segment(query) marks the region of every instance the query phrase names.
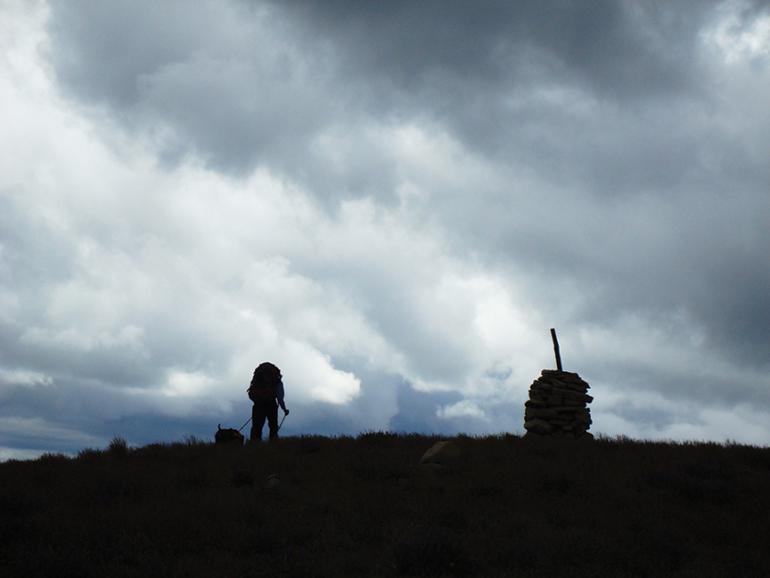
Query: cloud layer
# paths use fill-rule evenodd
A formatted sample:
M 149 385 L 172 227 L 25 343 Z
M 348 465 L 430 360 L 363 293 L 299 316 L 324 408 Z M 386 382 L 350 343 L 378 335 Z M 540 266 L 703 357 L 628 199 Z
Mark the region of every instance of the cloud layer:
M 8 4 L 2 7 L 0 117 L 5 136 L 0 154 L 0 440 L 4 452 L 69 451 L 122 434 L 135 444 L 193 434 L 208 437 L 217 422 L 239 425 L 249 414 L 243 391 L 254 365 L 269 358 L 283 368 L 292 415 L 286 433 L 352 433 L 368 429 L 483 433 L 520 430 L 528 384 L 551 362 L 548 327 L 558 327 L 566 366 L 581 373 L 594 387 L 594 431 L 658 438 L 734 439 L 763 444 L 767 438 L 770 268 L 765 265 L 770 224 L 770 113 L 770 12 L 761 3 L 729 2 L 649 6 L 631 3 L 488 3 L 483 9 L 462 3 L 246 3 L 232 2 L 119 4 Z

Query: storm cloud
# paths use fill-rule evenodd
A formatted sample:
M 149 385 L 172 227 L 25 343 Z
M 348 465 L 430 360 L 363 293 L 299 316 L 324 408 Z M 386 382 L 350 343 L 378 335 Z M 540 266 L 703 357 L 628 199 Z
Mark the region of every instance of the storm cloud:
M 286 433 L 350 434 L 370 429 L 481 433 L 520 431 L 527 388 L 540 369 L 552 365 L 548 327 L 559 330 L 565 364 L 593 385 L 593 431 L 656 438 L 767 441 L 769 420 L 770 267 L 766 264 L 770 223 L 770 7 L 760 2 L 693 2 L 689 3 L 581 2 L 200 2 L 8 3 L 2 9 L 0 201 L 0 440 L 4 457 L 48 450 L 70 451 L 123 434 L 132 443 L 210 435 L 217 422 L 239 425 L 249 414 L 243 391 L 253 366 L 269 358 L 283 369 L 291 414 Z

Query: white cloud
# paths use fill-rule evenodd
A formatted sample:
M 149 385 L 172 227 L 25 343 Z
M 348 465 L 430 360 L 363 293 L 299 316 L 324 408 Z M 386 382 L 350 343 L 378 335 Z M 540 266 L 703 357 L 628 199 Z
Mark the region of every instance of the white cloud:
M 703 32 L 703 37 L 706 42 L 718 48 L 727 64 L 734 64 L 744 61 L 750 61 L 758 58 L 767 59 L 770 55 L 770 15 L 761 13 L 752 18 L 747 19 L 746 14 L 751 14 L 749 2 L 741 0 L 735 0 L 722 3 L 719 16 L 713 27 Z
M 9 370 L 0 368 L 0 385 L 11 385 L 34 386 L 42 385 L 47 386 L 54 384 L 52 377 L 41 372 L 22 370 Z
M 192 372 L 188 372 L 176 369 L 172 369 L 168 373 L 166 384 L 160 391 L 165 395 L 172 397 L 186 397 L 197 396 L 215 384 L 215 380 L 211 377 L 200 371 Z
M 437 417 L 443 419 L 466 418 L 480 419 L 488 421 L 485 412 L 474 402 L 466 399 L 456 403 L 438 408 L 436 412 Z
M 115 333 L 107 331 L 86 332 L 73 326 L 62 330 L 52 330 L 48 328 L 32 327 L 24 330 L 20 338 L 20 343 L 35 346 L 47 346 L 65 350 L 73 350 L 87 352 L 97 349 L 142 349 L 143 329 L 132 325 L 118 328 Z
M 43 449 L 22 449 L 6 447 L 0 447 L 0 462 L 4 462 L 10 460 L 33 460 L 48 452 Z
M 301 403 L 317 401 L 335 404 L 347 404 L 360 393 L 361 382 L 354 374 L 334 368 L 329 357 L 303 343 L 291 340 L 282 349 L 282 356 L 288 360 L 284 365 L 291 374 L 291 379 L 287 378 L 286 387 L 293 386 L 295 399 L 299 399 Z
M 52 439 L 64 442 L 93 445 L 101 443 L 102 439 L 84 432 L 57 424 L 42 418 L 34 417 L 0 417 L 0 435 L 5 436 L 13 435 L 39 443 L 44 443 Z

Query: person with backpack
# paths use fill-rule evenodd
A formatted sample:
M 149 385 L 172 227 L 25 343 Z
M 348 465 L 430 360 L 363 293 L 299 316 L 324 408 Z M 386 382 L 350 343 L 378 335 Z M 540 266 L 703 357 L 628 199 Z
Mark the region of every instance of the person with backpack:
M 278 422 L 277 418 L 278 406 L 282 408 L 285 416 L 289 414 L 284 402 L 284 390 L 281 371 L 278 367 L 269 362 L 264 362 L 255 369 L 248 391 L 248 396 L 253 401 L 252 414 L 252 424 L 250 436 L 250 441 L 261 441 L 264 423 L 267 419 L 269 430 L 269 441 L 278 439 Z

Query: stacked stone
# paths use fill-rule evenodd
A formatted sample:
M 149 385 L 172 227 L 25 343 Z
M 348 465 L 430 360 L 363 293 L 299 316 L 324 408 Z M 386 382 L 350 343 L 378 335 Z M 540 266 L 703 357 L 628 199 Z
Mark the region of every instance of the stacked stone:
M 541 436 L 570 437 L 593 437 L 587 431 L 592 423 L 589 409 L 586 405 L 594 399 L 586 393 L 590 386 L 575 373 L 547 369 L 542 371 L 541 376 L 530 385 L 529 399 L 525 404 L 525 419 L 524 426 L 528 434 L 535 434 Z

